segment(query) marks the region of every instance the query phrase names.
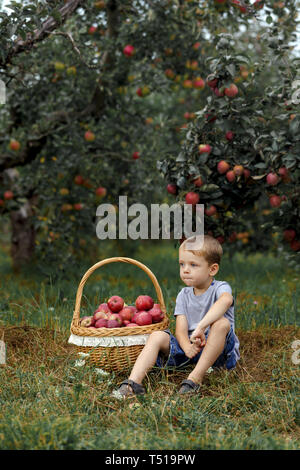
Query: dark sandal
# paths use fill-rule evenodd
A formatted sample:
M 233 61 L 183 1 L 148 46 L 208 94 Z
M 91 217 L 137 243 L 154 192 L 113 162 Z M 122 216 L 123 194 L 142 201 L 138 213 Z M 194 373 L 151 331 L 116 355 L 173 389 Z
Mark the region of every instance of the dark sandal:
M 123 397 L 145 394 L 145 390 L 143 386 L 129 379 L 126 379 L 121 383 L 119 388 L 118 391 Z M 130 390 L 129 386 L 131 387 L 132 391 Z
M 194 382 L 192 380 L 186 379 L 187 380 L 183 380 L 181 384 L 181 388 L 180 388 L 178 393 L 180 394 L 193 393 L 198 392 L 201 387 L 201 385 Z

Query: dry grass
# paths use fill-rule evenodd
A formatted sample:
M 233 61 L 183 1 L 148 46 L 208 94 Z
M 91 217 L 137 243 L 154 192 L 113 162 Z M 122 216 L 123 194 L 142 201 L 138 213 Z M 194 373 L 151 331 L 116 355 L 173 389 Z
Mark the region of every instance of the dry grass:
M 0 338 L 4 338 L 7 348 L 7 362 L 12 368 L 21 366 L 23 370 L 32 370 L 32 367 L 39 367 L 42 363 L 49 371 L 55 363 L 55 369 L 59 365 L 65 365 L 77 356 L 77 348 L 67 343 L 69 334 L 46 328 L 40 328 L 29 326 L 11 326 L 0 326 Z M 236 330 L 240 343 L 240 350 L 241 358 L 234 371 L 237 380 L 241 382 L 268 382 L 272 377 L 272 371 L 283 357 L 292 355 L 291 343 L 299 337 L 300 328 L 292 325 L 288 325 L 270 329 L 265 326 L 249 331 Z M 170 382 L 178 384 L 187 371 L 165 371 Z M 121 373 L 116 375 L 125 375 Z

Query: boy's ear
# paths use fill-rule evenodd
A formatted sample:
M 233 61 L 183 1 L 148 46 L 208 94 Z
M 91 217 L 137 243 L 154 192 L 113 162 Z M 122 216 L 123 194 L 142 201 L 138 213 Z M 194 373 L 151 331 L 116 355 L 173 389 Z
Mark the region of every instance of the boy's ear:
M 210 267 L 210 271 L 211 275 L 214 275 L 212 276 L 216 275 L 219 270 L 219 264 L 215 263 L 213 263 Z

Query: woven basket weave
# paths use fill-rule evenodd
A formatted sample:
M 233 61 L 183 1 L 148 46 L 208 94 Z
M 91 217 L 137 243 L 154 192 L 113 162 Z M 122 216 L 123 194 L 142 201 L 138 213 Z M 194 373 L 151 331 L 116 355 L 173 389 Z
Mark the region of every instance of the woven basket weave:
M 88 354 L 87 361 L 102 369 L 109 371 L 120 371 L 132 367 L 134 363 L 144 346 L 146 340 L 150 333 L 166 329 L 169 325 L 169 322 L 163 297 L 162 291 L 156 278 L 150 269 L 140 262 L 131 258 L 121 257 L 114 257 L 105 259 L 95 264 L 84 274 L 79 285 L 77 292 L 74 312 L 70 330 L 71 334 L 70 343 L 76 344 L 77 351 Z M 84 327 L 80 326 L 80 308 L 83 288 L 88 278 L 94 271 L 102 266 L 114 262 L 123 262 L 135 265 L 142 269 L 150 278 L 155 288 L 158 302 L 163 313 L 164 317 L 161 322 L 145 326 L 113 328 L 104 328 Z M 87 338 L 94 338 L 92 342 L 97 343 L 98 338 L 100 343 L 104 343 L 111 342 L 110 346 L 95 345 L 97 346 L 77 345 L 91 341 Z M 72 341 L 71 338 L 76 338 L 77 342 Z M 130 345 L 121 345 L 124 344 L 141 343 Z

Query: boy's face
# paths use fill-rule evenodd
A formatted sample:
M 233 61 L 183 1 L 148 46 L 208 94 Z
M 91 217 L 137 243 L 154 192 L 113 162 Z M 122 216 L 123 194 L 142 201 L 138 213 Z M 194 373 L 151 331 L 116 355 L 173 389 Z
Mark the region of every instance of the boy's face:
M 187 286 L 200 287 L 205 286 L 212 276 L 213 276 L 218 272 L 219 266 L 216 262 L 210 266 L 209 265 L 205 258 L 201 256 L 197 256 L 190 252 L 183 249 L 179 249 L 179 254 L 180 276 L 182 280 Z

